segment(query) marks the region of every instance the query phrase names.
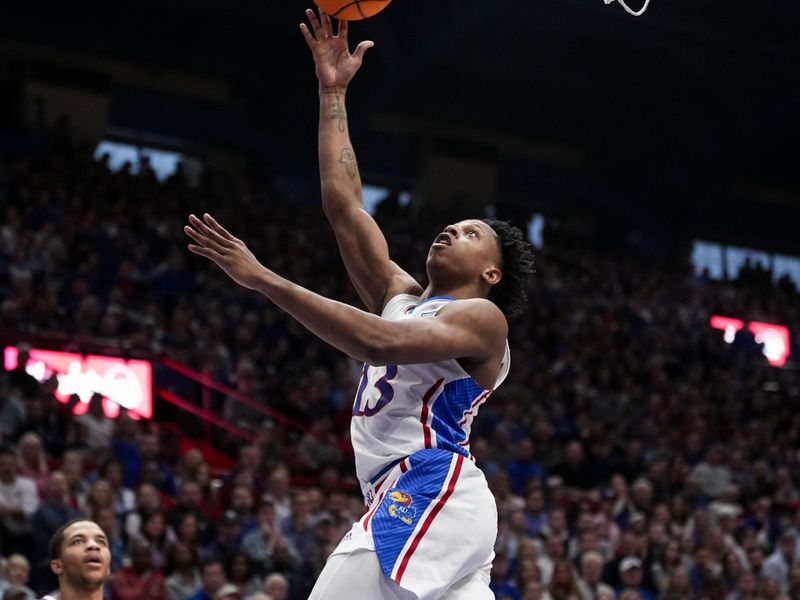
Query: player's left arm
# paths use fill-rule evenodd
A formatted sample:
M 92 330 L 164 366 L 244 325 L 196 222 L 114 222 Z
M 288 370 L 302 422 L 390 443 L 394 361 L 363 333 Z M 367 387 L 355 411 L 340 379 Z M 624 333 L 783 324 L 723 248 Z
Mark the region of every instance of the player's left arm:
M 503 350 L 508 330 L 507 323 L 501 311 L 487 299 L 477 299 L 458 301 L 444 307 L 436 318 L 390 321 L 340 302 L 326 298 L 287 280 L 263 266 L 242 241 L 235 237 L 207 214 L 203 221 L 191 214 L 184 232 L 196 242 L 189 245 L 189 250 L 214 262 L 235 281 L 244 287 L 260 292 L 323 340 L 353 357 L 373 365 L 426 363 L 450 359 L 470 359 L 478 362 L 490 360 Z

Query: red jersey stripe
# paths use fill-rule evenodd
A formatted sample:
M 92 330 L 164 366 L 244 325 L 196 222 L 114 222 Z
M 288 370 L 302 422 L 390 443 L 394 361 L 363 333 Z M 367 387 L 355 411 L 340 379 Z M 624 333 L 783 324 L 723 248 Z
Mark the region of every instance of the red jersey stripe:
M 428 424 L 429 410 L 429 402 L 436 390 L 440 387 L 444 380 L 442 377 L 434 383 L 434 384 L 425 394 L 422 400 L 421 421 L 423 429 L 424 442 L 425 448 L 432 448 L 432 442 L 430 425 Z

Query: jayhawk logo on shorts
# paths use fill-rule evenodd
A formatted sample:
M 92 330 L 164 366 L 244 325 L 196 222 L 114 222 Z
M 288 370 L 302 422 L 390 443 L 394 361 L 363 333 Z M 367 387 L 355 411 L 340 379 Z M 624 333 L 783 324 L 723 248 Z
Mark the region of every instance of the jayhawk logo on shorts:
M 413 504 L 413 499 L 411 495 L 405 492 L 399 491 L 391 491 L 388 495 L 390 502 L 388 509 L 389 515 L 393 518 L 398 518 L 407 525 L 411 525 L 416 514 L 416 508 Z

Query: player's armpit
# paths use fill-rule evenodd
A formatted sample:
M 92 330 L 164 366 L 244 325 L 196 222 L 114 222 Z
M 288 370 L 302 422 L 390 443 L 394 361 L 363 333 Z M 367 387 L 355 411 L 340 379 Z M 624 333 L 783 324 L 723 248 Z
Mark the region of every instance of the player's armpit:
M 334 210 L 326 210 L 326 214 L 335 234 L 338 247 L 350 279 L 360 297 L 370 312 L 379 314 L 388 300 L 393 296 L 402 293 L 421 294 L 422 287 L 406 272 L 390 259 L 387 243 L 376 222 L 362 207 L 344 206 Z
M 399 364 L 416 364 L 455 359 L 469 359 L 477 361 L 488 361 L 502 358 L 508 331 L 507 321 L 496 305 L 485 299 L 457 300 L 442 308 L 436 318 L 384 321 L 367 351 L 370 365 Z

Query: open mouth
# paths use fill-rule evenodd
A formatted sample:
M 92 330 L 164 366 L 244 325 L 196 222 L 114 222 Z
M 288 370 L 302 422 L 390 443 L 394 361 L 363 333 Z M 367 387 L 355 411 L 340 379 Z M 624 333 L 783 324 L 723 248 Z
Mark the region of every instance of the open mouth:
M 436 237 L 434 241 L 434 245 L 443 245 L 450 246 L 452 242 L 451 237 L 448 233 L 441 233 Z
M 100 556 L 92 556 L 84 559 L 84 564 L 93 566 L 97 566 L 101 567 L 103 566 L 103 562 Z

